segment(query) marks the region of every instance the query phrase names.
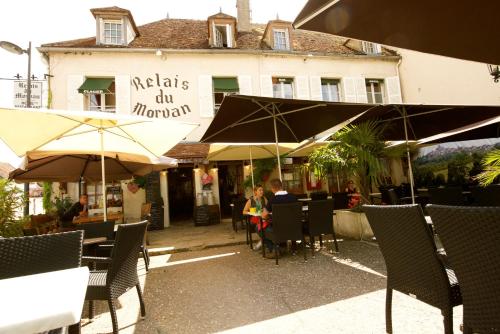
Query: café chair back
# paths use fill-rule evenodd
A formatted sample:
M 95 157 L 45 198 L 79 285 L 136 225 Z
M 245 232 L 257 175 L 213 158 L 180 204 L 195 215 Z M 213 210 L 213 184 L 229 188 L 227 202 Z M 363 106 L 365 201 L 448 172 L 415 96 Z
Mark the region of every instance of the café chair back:
M 75 231 L 70 232 L 40 235 L 10 238 L 0 238 L 0 279 L 14 278 L 14 277 L 37 274 L 80 267 L 81 263 L 83 236 L 83 231 Z
M 447 259 L 455 271 L 459 282 L 463 300 L 463 325 L 465 334 L 500 332 L 500 207 L 457 207 L 430 205 L 427 208 L 431 216 L 435 228 L 447 254 Z
M 247 200 L 244 198 L 238 198 L 233 201 L 232 214 L 232 226 L 234 231 L 237 232 L 238 230 L 237 224 L 239 223 L 243 225 L 244 219 L 243 210 L 245 206 Z M 248 230 L 247 232 L 247 244 L 248 242 Z
M 320 236 L 326 234 L 332 234 L 335 249 L 338 253 L 338 245 L 334 229 L 333 220 L 334 200 L 331 199 L 310 201 L 308 205 L 308 222 L 305 229 L 306 233 L 309 237 L 311 244 L 312 257 L 314 255 L 314 236 Z M 333 244 L 332 247 L 333 250 Z
M 328 193 L 325 191 L 319 191 L 315 192 L 312 192 L 310 195 L 310 197 L 312 201 L 321 200 L 326 200 L 328 197 Z
M 429 203 L 433 204 L 446 205 L 459 206 L 463 206 L 465 201 L 464 196 L 462 192 L 463 191 L 461 187 L 448 187 L 444 188 L 429 188 L 429 194 L 430 196 Z
M 272 231 L 264 230 L 264 238 L 270 239 L 274 243 L 276 265 L 278 265 L 279 257 L 279 243 L 290 240 L 292 241 L 301 240 L 304 248 L 304 260 L 307 260 L 306 254 L 305 241 L 302 225 L 302 204 L 299 202 L 292 202 L 294 203 L 272 204 Z M 263 252 L 265 256 L 265 248 L 263 245 Z
M 118 323 L 116 315 L 116 307 L 115 300 L 131 288 L 135 287 L 137 291 L 141 308 L 141 315 L 145 317 L 145 308 L 137 272 L 138 255 L 140 251 L 147 225 L 147 221 L 136 223 L 122 224 L 118 226 L 116 237 L 111 253 L 111 257 L 82 257 L 85 262 L 108 263 L 108 270 L 101 270 L 91 271 L 87 293 L 85 298 L 89 301 L 89 317 L 93 318 L 93 300 L 106 300 L 110 310 L 114 334 L 118 334 Z
M 489 206 L 500 207 L 500 185 L 493 185 L 486 187 L 475 187 L 471 188 L 471 195 L 473 199 L 473 206 Z
M 77 225 L 76 229 L 84 231 L 84 238 L 89 239 L 89 238 L 106 237 L 107 240 L 114 240 L 114 231 L 115 221 L 106 221 L 104 222 L 84 223 Z
M 433 236 L 428 227 L 420 205 L 377 206 L 364 204 L 363 208 L 376 238 L 387 267 L 386 316 L 386 331 L 392 334 L 392 291 L 396 290 L 407 295 L 413 296 L 419 300 L 440 309 L 444 319 L 444 334 L 453 333 L 453 307 L 461 304 L 460 289 L 452 270 L 446 268 L 438 256 Z
M 348 209 L 349 199 L 349 197 L 347 192 L 336 192 L 338 193 L 333 193 L 334 205 L 334 210 L 337 210 Z

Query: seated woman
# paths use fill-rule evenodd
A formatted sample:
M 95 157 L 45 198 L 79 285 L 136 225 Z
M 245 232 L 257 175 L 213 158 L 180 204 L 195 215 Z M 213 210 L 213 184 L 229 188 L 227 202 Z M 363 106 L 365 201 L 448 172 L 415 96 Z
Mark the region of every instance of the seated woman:
M 256 208 L 256 212 L 262 212 L 263 208 L 267 205 L 268 201 L 264 195 L 264 191 L 263 186 L 259 184 L 254 187 L 253 192 L 254 190 L 254 195 L 250 197 L 245 206 L 243 210 L 244 215 L 249 213 L 251 208 Z M 260 221 L 259 217 L 254 217 L 250 217 L 250 222 L 255 225 L 259 225 Z M 262 245 L 261 239 L 257 244 L 254 248 L 255 250 L 259 250 Z M 260 230 L 260 226 L 256 227 Z
M 347 183 L 347 187 L 345 188 L 345 192 L 348 194 L 349 198 L 348 208 L 352 208 L 357 206 L 360 202 L 361 197 L 359 192 L 355 186 L 354 182 L 350 179 Z

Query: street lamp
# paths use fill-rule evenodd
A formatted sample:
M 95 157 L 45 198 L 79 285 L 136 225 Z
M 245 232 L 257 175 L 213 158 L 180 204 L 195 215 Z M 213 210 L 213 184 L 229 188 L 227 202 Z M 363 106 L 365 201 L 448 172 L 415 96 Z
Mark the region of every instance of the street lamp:
M 494 65 L 488 64 L 488 68 L 490 73 L 493 77 L 495 83 L 498 83 L 500 78 L 500 66 L 498 65 Z
M 0 41 L 0 47 L 8 51 L 17 55 L 21 55 L 25 52 L 28 56 L 28 68 L 27 79 L 26 100 L 26 107 L 31 109 L 31 42 L 30 40 L 27 50 L 23 49 L 17 45 L 10 42 L 4 41 Z M 24 191 L 28 199 L 29 197 L 29 183 L 24 183 Z M 27 201 L 24 210 L 24 215 L 27 216 L 29 215 L 29 201 Z

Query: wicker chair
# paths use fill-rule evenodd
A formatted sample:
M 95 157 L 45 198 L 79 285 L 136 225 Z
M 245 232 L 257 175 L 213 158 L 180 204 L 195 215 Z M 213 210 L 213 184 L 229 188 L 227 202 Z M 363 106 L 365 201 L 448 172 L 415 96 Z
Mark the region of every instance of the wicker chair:
M 463 191 L 461 187 L 449 187 L 445 188 L 429 188 L 429 194 L 430 196 L 429 203 L 434 204 L 460 206 L 464 205 L 465 201 L 462 192 Z
M 82 230 L 85 232 L 84 237 L 89 238 L 106 237 L 108 241 L 114 239 L 114 231 L 115 221 L 104 221 L 106 222 L 86 223 L 78 225 L 77 230 Z
M 302 228 L 302 204 L 299 202 L 292 202 L 294 203 L 278 204 L 272 204 L 272 231 L 267 230 L 263 230 L 263 238 L 267 238 L 273 242 L 276 256 L 275 255 L 276 265 L 278 265 L 279 253 L 279 248 L 278 246 L 280 242 L 302 240 L 302 245 L 304 245 L 304 260 L 307 261 L 307 258 L 305 244 L 305 240 Z M 263 255 L 265 255 L 265 246 L 263 246 Z
M 497 207 L 500 206 L 500 185 L 493 185 L 486 187 L 475 187 L 471 188 L 471 193 L 473 200 L 473 206 L 493 206 Z
M 453 333 L 453 325 L 452 308 L 461 304 L 460 290 L 452 270 L 445 268 L 437 253 L 432 234 L 428 228 L 420 205 L 380 206 L 365 205 L 363 206 L 369 222 L 376 237 L 385 260 L 387 269 L 386 318 L 386 329 L 388 333 L 392 333 L 392 291 L 396 290 L 405 294 L 415 296 L 417 299 L 440 309 L 444 317 L 444 333 Z
M 431 216 L 434 225 L 446 251 L 448 260 L 456 272 L 463 298 L 463 322 L 465 334 L 500 332 L 500 207 L 457 207 L 430 205 L 427 209 Z
M 232 225 L 234 232 L 238 231 L 237 223 L 239 222 L 243 225 L 244 220 L 243 211 L 244 208 L 246 203 L 246 199 L 244 198 L 238 198 L 233 201 L 232 214 Z M 247 245 L 248 243 L 248 231 L 247 229 Z
M 333 193 L 334 205 L 334 210 L 348 209 L 349 200 L 348 193 L 346 192 L 339 192 L 337 193 Z
M 332 234 L 334 242 L 335 249 L 338 253 L 338 245 L 334 228 L 333 221 L 333 217 L 334 201 L 330 199 L 331 200 L 322 200 L 310 201 L 308 207 L 308 224 L 306 225 L 305 232 L 309 237 L 311 244 L 312 256 L 314 256 L 314 236 L 320 236 L 324 234 Z M 333 252 L 333 245 L 332 250 Z
M 83 231 L 75 231 L 71 232 L 31 236 L 27 237 L 9 238 L 0 238 L 0 279 L 6 279 L 21 276 L 37 274 L 80 267 L 81 263 L 83 236 Z M 80 333 L 80 322 L 69 327 L 69 333 Z
M 118 324 L 116 314 L 115 299 L 127 291 L 135 286 L 139 297 L 141 309 L 141 315 L 145 317 L 145 307 L 137 273 L 137 269 L 138 255 L 140 251 L 147 225 L 147 221 L 119 225 L 114 245 L 110 257 L 82 257 L 83 262 L 106 263 L 110 266 L 105 270 L 91 271 L 86 297 L 89 302 L 89 318 L 92 319 L 94 315 L 93 300 L 106 300 L 109 306 L 111 315 L 114 334 L 118 334 Z

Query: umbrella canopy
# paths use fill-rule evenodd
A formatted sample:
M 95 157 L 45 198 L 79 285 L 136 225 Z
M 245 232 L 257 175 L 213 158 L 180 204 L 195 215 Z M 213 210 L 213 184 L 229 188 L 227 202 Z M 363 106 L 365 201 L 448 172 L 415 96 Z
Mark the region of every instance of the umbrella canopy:
M 350 103 L 331 103 L 325 102 L 237 95 L 226 96 L 210 126 L 205 133 L 201 141 L 212 143 L 268 143 L 277 141 L 281 143 L 299 143 L 333 127 L 373 107 L 373 105 Z M 276 119 L 276 137 L 274 126 L 274 119 Z
M 89 181 L 94 182 L 100 181 L 102 176 L 101 171 L 101 156 L 89 154 L 57 154 L 53 155 L 46 152 L 29 152 L 25 158 L 23 166 L 9 173 L 9 178 L 21 182 L 38 182 L 42 181 L 65 182 L 79 182 L 82 178 Z M 149 163 L 129 161 L 133 158 L 132 154 L 127 156 L 128 160 L 120 160 L 119 156 L 109 152 L 104 152 L 104 159 L 106 167 L 105 172 L 105 176 L 107 180 L 114 181 L 129 179 L 135 176 L 142 176 L 154 171 L 158 171 L 167 168 L 176 166 L 176 160 L 164 157 L 161 160 Z M 142 162 L 146 159 L 142 156 L 138 156 L 137 160 Z
M 262 159 L 271 158 L 276 156 L 276 148 L 275 144 L 211 144 L 207 160 L 214 161 L 248 160 L 250 159 L 250 150 L 252 159 Z M 290 143 L 279 144 L 280 154 L 285 154 L 295 149 L 300 144 Z
M 0 137 L 10 149 L 19 156 L 23 156 L 26 152 L 38 150 L 45 151 L 80 151 L 84 153 L 97 153 L 102 151 L 121 153 L 129 153 L 151 157 L 159 157 L 184 138 L 199 125 L 165 120 L 161 120 L 109 113 L 97 112 L 52 111 L 46 110 L 13 109 L 0 108 Z M 101 138 L 103 142 L 103 149 L 101 145 Z
M 440 0 L 403 1 L 399 0 L 309 0 L 294 22 L 296 28 L 322 32 L 428 53 L 481 62 L 493 64 L 500 64 L 500 44 L 491 41 L 498 40 L 498 14 L 500 10 L 500 1 L 483 1 L 478 6 L 466 1 Z
M 370 120 L 375 121 L 385 126 L 383 134 L 383 139 L 389 141 L 414 140 L 419 140 L 450 131 L 461 128 L 466 128 L 477 123 L 488 121 L 496 117 L 500 116 L 500 106 L 471 106 L 449 105 L 419 105 L 402 104 L 398 105 L 381 105 L 371 109 L 350 123 L 355 125 Z M 407 121 L 407 138 L 405 135 L 405 118 Z
M 86 153 L 99 152 L 101 156 L 101 177 L 104 190 L 106 182 L 105 159 L 104 152 L 124 153 L 144 156 L 157 159 L 191 132 L 198 125 L 164 120 L 155 120 L 147 118 L 98 112 L 78 112 L 25 109 L 0 109 L 0 116 L 3 120 L 0 124 L 0 137 L 10 149 L 20 157 L 29 151 L 66 151 Z M 107 219 L 106 201 L 104 201 L 104 219 Z
M 500 119 L 497 118 L 486 122 L 482 122 L 477 126 L 467 127 L 462 129 L 458 129 L 453 131 L 421 140 L 420 143 L 430 144 L 435 143 L 453 142 L 462 141 L 474 140 L 487 139 L 500 139 Z

